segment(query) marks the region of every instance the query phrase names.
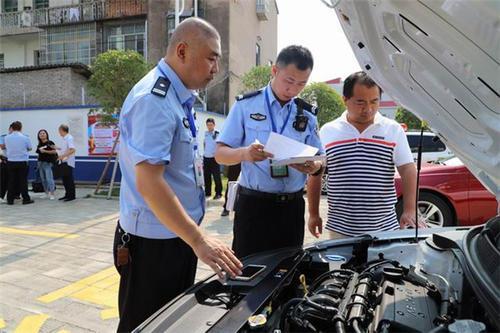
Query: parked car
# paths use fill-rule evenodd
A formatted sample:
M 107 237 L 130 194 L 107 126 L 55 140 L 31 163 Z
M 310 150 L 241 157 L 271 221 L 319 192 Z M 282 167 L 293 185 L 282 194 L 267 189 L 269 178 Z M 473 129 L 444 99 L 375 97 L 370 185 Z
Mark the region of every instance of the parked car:
M 424 132 L 422 142 L 422 162 L 431 162 L 438 161 L 442 159 L 446 159 L 453 155 L 452 151 L 448 149 L 438 136 L 431 132 Z M 421 133 L 418 131 L 410 131 L 406 133 L 407 138 L 412 154 L 416 162 L 418 149 L 420 141 L 420 137 Z
M 283 248 L 243 258 L 244 263 L 264 266 L 263 270 L 245 281 L 220 281 L 214 275 L 198 283 L 160 309 L 135 331 L 142 332 L 339 332 L 423 332 L 442 333 L 461 332 L 476 333 L 500 331 L 500 217 L 496 216 L 482 226 L 433 228 L 414 230 L 400 230 L 344 239 L 325 241 L 301 248 Z M 498 21 L 498 1 L 394 1 L 322 0 L 334 9 L 361 67 L 365 70 L 396 100 L 410 110 L 422 110 L 420 115 L 495 196 L 500 197 L 500 169 L 498 142 L 500 135 L 499 93 L 500 61 L 500 37 Z M 470 201 L 481 210 L 476 190 L 470 188 L 474 180 L 469 179 L 469 198 L 464 190 L 455 201 Z M 465 174 L 457 172 L 455 179 L 465 178 Z
M 497 214 L 497 200 L 479 181 L 457 157 L 452 157 L 436 164 L 427 163 L 423 164 L 420 176 L 420 187 L 418 208 L 421 216 L 429 227 L 438 227 L 459 225 L 463 226 L 478 225 Z M 399 219 L 402 212 L 402 188 L 400 175 L 396 174 L 395 183 L 398 200 L 396 211 Z

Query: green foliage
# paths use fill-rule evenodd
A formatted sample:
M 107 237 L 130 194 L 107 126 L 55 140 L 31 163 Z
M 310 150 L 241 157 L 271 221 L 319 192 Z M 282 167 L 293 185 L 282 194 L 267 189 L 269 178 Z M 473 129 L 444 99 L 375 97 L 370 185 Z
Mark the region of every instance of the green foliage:
M 95 97 L 102 107 L 101 115 L 103 121 L 112 123 L 117 121 L 113 116 L 119 113 L 120 109 L 128 93 L 131 89 L 148 71 L 150 67 L 146 62 L 142 55 L 134 51 L 111 50 L 98 55 L 95 61 L 91 67 L 92 75 L 87 84 L 90 94 Z
M 239 93 L 245 93 L 257 90 L 268 84 L 271 79 L 271 66 L 256 66 L 242 76 L 242 83 L 243 87 Z
M 409 130 L 416 130 L 421 129 L 421 120 L 416 116 L 414 114 L 407 110 L 402 107 L 398 107 L 396 111 L 395 118 L 396 121 L 400 123 L 405 123 L 408 127 Z M 429 129 L 426 125 L 424 128 Z
M 341 97 L 335 90 L 325 83 L 320 82 L 307 85 L 299 96 L 311 104 L 317 105 L 320 110 L 317 118 L 320 127 L 324 124 L 339 117 L 345 109 L 345 106 Z

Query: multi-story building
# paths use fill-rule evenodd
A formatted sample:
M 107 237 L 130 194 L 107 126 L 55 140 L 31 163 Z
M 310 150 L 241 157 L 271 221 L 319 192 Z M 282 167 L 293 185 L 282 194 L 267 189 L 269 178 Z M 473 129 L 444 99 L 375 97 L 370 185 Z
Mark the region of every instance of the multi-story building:
M 140 53 L 151 63 L 156 63 L 165 53 L 169 37 L 175 26 L 175 0 L 0 0 L 0 68 L 6 68 L 80 63 L 90 65 L 98 54 L 111 49 L 132 49 Z M 240 88 L 240 77 L 253 66 L 273 62 L 277 52 L 277 18 L 278 10 L 275 0 L 181 0 L 181 20 L 193 16 L 200 16 L 213 24 L 221 34 L 223 55 L 219 74 L 207 89 L 208 97 L 208 109 L 226 114 Z M 36 106 L 36 100 L 30 103 Z
M 99 53 L 112 49 L 131 49 L 141 53 L 149 63 L 154 64 L 165 54 L 169 38 L 175 27 L 175 0 L 0 0 L 0 134 L 5 133 L 11 121 L 22 120 L 25 132 L 35 139 L 39 128 L 45 128 L 54 136 L 60 123 L 68 123 L 74 137 L 77 150 L 76 180 L 95 181 L 100 176 L 103 160 L 91 153 L 89 145 L 95 119 L 88 115 L 89 111 L 99 107 L 86 90 L 86 81 L 91 73 L 88 68 Z M 208 116 L 216 118 L 219 129 L 234 99 L 241 89 L 241 76 L 255 65 L 273 63 L 277 54 L 277 20 L 278 10 L 275 0 L 179 0 L 180 20 L 193 16 L 199 16 L 211 22 L 221 34 L 222 54 L 220 72 L 201 95 L 205 95 L 209 112 L 201 112 L 197 118 L 200 129 L 204 129 L 204 121 Z

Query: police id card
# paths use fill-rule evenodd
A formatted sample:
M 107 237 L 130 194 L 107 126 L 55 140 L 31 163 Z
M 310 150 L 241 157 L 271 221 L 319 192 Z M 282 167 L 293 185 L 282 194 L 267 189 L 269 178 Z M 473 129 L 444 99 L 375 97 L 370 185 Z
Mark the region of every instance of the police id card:
M 287 165 L 273 166 L 273 160 L 271 160 L 270 163 L 270 167 L 271 177 L 274 178 L 285 178 L 289 176 L 289 172 L 288 167 Z
M 194 163 L 195 175 L 196 185 L 200 187 L 204 187 L 204 183 L 203 164 L 203 158 L 196 150 Z

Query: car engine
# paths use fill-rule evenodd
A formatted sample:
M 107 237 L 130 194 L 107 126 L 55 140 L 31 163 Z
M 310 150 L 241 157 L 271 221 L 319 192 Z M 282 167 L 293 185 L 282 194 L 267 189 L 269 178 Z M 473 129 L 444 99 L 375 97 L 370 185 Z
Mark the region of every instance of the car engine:
M 280 296 L 286 298 L 281 301 L 279 295 L 259 314 L 248 319 L 247 331 L 284 332 L 459 332 L 476 333 L 494 331 L 479 302 L 475 299 L 465 278 L 459 262 L 450 251 L 441 249 L 433 243 L 432 237 L 417 243 L 391 242 L 386 244 L 370 245 L 362 242 L 353 248 L 353 256 L 343 261 L 341 256 L 310 252 L 311 257 L 302 260 L 309 263 L 300 265 L 288 290 L 283 290 Z M 316 276 L 315 269 L 308 270 L 304 267 L 314 268 L 321 261 L 327 261 L 328 267 L 334 268 Z M 275 302 L 281 303 L 273 313 L 272 310 Z M 288 300 L 284 295 L 294 294 Z M 462 303 L 462 299 L 467 299 L 467 304 Z
M 418 238 L 412 230 L 385 232 L 382 237 L 368 235 L 355 238 L 321 242 L 302 248 L 285 248 L 245 257 L 245 264 L 258 265 L 266 268 L 251 279 L 240 281 L 229 279 L 221 280 L 214 276 L 201 281 L 169 304 L 138 328 L 137 332 L 182 332 L 201 333 L 256 332 L 279 333 L 287 332 L 384 333 L 407 332 L 438 333 L 476 333 L 500 331 L 500 317 L 497 312 L 500 307 L 500 216 L 483 225 L 472 229 L 458 227 L 423 231 Z

